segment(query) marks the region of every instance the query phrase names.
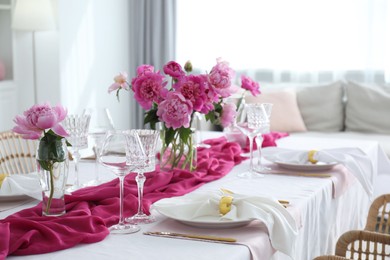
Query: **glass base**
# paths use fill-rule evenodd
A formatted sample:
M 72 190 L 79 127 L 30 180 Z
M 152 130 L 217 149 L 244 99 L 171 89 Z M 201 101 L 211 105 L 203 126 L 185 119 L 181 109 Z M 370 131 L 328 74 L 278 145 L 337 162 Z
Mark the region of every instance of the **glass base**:
M 104 183 L 104 181 L 102 180 L 92 180 L 83 185 L 83 187 L 85 187 L 96 186 Z
M 271 171 L 271 168 L 261 165 L 258 165 L 254 167 L 254 171 L 258 173 L 268 173 L 266 172 Z
M 110 233 L 117 234 L 128 234 L 138 232 L 140 229 L 140 227 L 136 225 L 126 224 L 118 224 L 114 225 L 109 228 L 110 232 Z
M 137 214 L 133 216 L 125 219 L 126 222 L 133 224 L 147 224 L 152 223 L 156 221 L 155 217 L 151 216 L 153 215 L 139 214 Z
M 85 186 L 79 185 L 72 184 L 74 185 L 70 185 L 68 186 L 67 184 L 66 193 L 71 193 L 84 187 Z
M 260 178 L 264 177 L 264 174 L 258 173 L 259 172 L 250 171 L 246 171 L 248 172 L 243 172 L 238 174 L 237 176 L 240 178 L 249 179 Z

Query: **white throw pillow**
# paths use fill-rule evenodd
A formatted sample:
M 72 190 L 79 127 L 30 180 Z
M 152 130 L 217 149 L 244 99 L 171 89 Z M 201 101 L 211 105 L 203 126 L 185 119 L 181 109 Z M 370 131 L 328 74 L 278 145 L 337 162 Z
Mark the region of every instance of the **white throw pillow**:
M 283 90 L 276 90 L 262 91 L 262 93 L 256 97 L 252 96 L 246 96 L 246 103 L 272 103 L 273 105 L 271 116 L 271 131 L 284 132 L 299 132 L 306 131 L 306 128 L 298 107 L 296 97 L 296 93 L 292 90 L 285 89 Z
M 353 82 L 349 82 L 346 89 L 347 98 L 346 109 L 346 130 L 349 131 L 365 132 L 385 134 L 390 134 L 390 87 L 378 86 L 371 86 L 360 84 Z
M 297 88 L 297 98 L 299 109 L 307 129 L 310 131 L 335 132 L 342 131 L 344 128 L 344 109 L 343 100 L 344 92 L 342 82 L 336 82 L 329 85 L 314 86 L 310 87 Z

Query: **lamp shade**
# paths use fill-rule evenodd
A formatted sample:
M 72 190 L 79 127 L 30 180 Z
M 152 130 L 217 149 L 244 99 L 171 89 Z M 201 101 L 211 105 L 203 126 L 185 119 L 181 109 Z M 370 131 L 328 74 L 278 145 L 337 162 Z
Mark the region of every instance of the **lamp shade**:
M 17 0 L 13 16 L 12 27 L 15 30 L 34 31 L 55 30 L 55 23 L 54 19 L 53 10 L 50 0 Z

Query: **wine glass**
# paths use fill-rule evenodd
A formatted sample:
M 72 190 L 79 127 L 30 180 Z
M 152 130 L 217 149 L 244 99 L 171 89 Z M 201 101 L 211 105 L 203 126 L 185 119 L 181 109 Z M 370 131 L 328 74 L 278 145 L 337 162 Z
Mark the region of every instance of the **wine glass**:
M 128 173 L 134 171 L 138 166 L 136 162 L 136 155 L 144 155 L 143 148 L 139 138 L 137 132 L 132 130 L 128 131 L 117 131 L 108 131 L 103 142 L 99 157 L 99 162 L 104 166 L 111 170 L 114 174 L 118 176 L 120 187 L 119 196 L 120 200 L 119 205 L 119 220 L 118 224 L 114 225 L 109 228 L 111 233 L 118 234 L 134 233 L 140 230 L 139 226 L 131 224 L 126 224 L 123 216 L 124 178 Z
M 262 150 L 261 152 L 263 140 L 262 134 L 266 134 L 270 132 L 270 120 L 273 104 L 269 103 L 262 103 L 263 106 L 266 114 L 268 118 L 268 120 L 264 120 L 264 122 L 262 125 L 262 130 L 257 136 L 255 140 L 256 140 L 256 144 L 258 149 L 258 159 L 257 164 L 254 168 L 255 171 L 260 173 L 265 172 L 271 170 L 270 168 L 263 165 L 262 162 Z
M 146 172 L 154 171 L 156 163 L 156 147 L 160 132 L 156 130 L 144 129 L 139 129 L 134 131 L 136 131 L 139 137 L 145 153 L 144 157 L 138 158 L 144 162 L 144 164 L 140 164 L 136 170 L 137 174 L 136 179 L 138 191 L 138 212 L 133 216 L 125 219 L 128 223 L 141 223 L 145 224 L 154 222 L 155 218 L 151 215 L 146 215 L 143 211 L 143 189 L 146 178 L 144 174 Z
M 68 142 L 72 145 L 69 148 L 73 158 L 75 170 L 75 178 L 74 183 L 71 187 L 66 190 L 70 192 L 77 190 L 83 186 L 80 185 L 78 165 L 81 157 L 79 151 L 88 147 L 88 131 L 90 120 L 90 115 L 84 115 L 86 114 L 81 115 L 71 114 L 66 117 L 62 124 L 64 128 L 65 128 L 69 135 L 67 138 Z
M 91 138 L 93 145 L 92 149 L 94 153 L 95 157 L 95 176 L 94 180 L 88 182 L 85 186 L 93 186 L 101 184 L 103 182 L 99 178 L 99 162 L 98 158 L 103 141 L 106 134 L 108 130 L 114 130 L 114 124 L 110 112 L 108 108 L 104 107 L 105 108 L 88 108 L 84 110 L 83 114 L 91 115 L 89 130 L 89 137 Z
M 238 174 L 238 177 L 245 178 L 252 178 L 263 177 L 264 175 L 255 172 L 253 162 L 253 141 L 255 137 L 263 131 L 264 126 L 269 120 L 263 104 L 255 103 L 247 104 L 243 105 L 243 110 L 241 114 L 242 117 L 239 122 L 235 122 L 236 127 L 244 134 L 248 137 L 249 141 L 250 155 L 250 166 L 248 171 Z

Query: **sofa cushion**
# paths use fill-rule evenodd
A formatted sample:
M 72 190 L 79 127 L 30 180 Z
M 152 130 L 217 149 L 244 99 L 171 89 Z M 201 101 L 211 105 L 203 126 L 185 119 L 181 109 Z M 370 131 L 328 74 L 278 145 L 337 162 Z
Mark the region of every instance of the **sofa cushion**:
M 349 82 L 346 88 L 347 99 L 346 108 L 346 118 L 345 122 L 347 131 L 366 132 L 384 134 L 390 134 L 390 87 L 376 86 L 371 86 L 360 84 L 353 82 Z
M 343 100 L 344 92 L 342 82 L 336 82 L 329 85 L 314 86 L 310 87 L 297 88 L 297 99 L 299 108 L 303 119 L 307 129 L 309 131 L 336 132 L 344 129 L 344 111 Z
M 272 103 L 273 105 L 271 116 L 271 131 L 288 132 L 299 132 L 306 131 L 306 128 L 298 107 L 297 102 L 296 95 L 295 91 L 287 89 L 280 90 L 264 90 L 261 94 L 256 97 L 252 96 L 246 96 L 246 103 Z

